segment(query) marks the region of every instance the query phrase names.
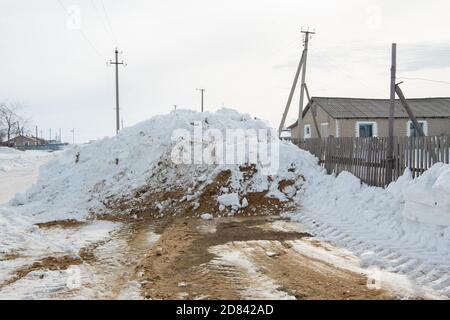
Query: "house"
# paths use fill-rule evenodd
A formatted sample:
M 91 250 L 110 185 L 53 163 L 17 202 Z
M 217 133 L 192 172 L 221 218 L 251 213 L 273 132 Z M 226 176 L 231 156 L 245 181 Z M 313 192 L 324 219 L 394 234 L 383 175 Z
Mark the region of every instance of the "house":
M 317 125 L 322 138 L 329 137 L 365 137 L 388 136 L 388 132 L 390 100 L 386 99 L 335 98 L 313 97 L 304 110 L 300 127 L 298 121 L 289 127 L 293 139 L 299 139 L 318 138 L 318 132 L 314 121 L 313 112 L 316 116 Z M 408 99 L 407 101 L 425 134 L 429 136 L 450 135 L 450 98 L 422 98 L 420 99 Z M 395 109 L 394 136 L 416 136 L 417 133 L 400 101 L 396 100 Z
M 5 142 L 4 141 L 4 145 L 11 147 L 17 148 L 24 147 L 40 145 L 44 145 L 48 142 L 42 139 L 31 136 L 29 136 L 19 135 L 15 137 Z

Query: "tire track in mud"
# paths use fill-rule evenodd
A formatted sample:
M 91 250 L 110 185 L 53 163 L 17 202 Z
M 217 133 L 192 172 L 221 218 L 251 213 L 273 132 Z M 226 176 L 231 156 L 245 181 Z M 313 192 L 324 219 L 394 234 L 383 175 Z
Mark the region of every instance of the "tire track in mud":
M 385 299 L 394 298 L 391 294 L 381 290 L 369 290 L 366 285 L 367 279 L 364 275 L 341 269 L 326 262 L 303 255 L 293 248 L 294 243 L 308 239 L 310 235 L 294 224 L 286 222 L 275 217 L 244 217 L 222 218 L 206 221 L 194 218 L 171 217 L 162 219 L 146 218 L 125 220 L 119 229 L 111 233 L 110 238 L 90 245 L 79 252 L 81 260 L 76 263 L 81 275 L 81 285 L 78 289 L 59 291 L 52 294 L 48 298 L 69 299 L 259 299 Z

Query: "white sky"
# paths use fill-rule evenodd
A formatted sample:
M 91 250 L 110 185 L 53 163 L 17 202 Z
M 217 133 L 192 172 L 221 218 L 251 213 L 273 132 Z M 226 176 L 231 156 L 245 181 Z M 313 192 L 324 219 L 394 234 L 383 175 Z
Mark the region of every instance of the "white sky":
M 277 127 L 284 108 L 302 48 L 300 28 L 309 26 L 318 32 L 311 41 L 307 81 L 312 96 L 389 97 L 390 44 L 394 41 L 398 43 L 399 76 L 450 81 L 450 21 L 448 17 L 450 2 L 444 0 L 422 1 L 387 1 L 342 0 L 338 1 L 266 0 L 184 0 L 103 0 L 113 32 L 108 27 L 101 0 L 3 0 L 0 9 L 0 57 L 1 61 L 0 96 L 1 101 L 18 101 L 25 105 L 31 128 L 37 124 L 47 138 L 49 127 L 55 132 L 62 127 L 64 140 L 71 140 L 70 129 L 76 128 L 78 142 L 113 135 L 115 130 L 114 69 L 106 67 L 106 61 L 112 58 L 116 40 L 128 66 L 121 69 L 121 104 L 124 123 L 128 126 L 170 110 L 175 103 L 180 107 L 199 109 L 199 93 L 194 90 L 199 87 L 206 87 L 205 100 L 207 110 L 215 110 L 224 105 L 268 120 Z M 450 84 L 405 80 L 404 91 L 408 97 L 437 96 L 450 96 Z M 296 95 L 289 118 L 293 122 L 298 112 L 298 99 Z M 81 33 L 74 24 L 77 7 L 80 11 Z M 60 3 L 72 11 L 69 18 Z

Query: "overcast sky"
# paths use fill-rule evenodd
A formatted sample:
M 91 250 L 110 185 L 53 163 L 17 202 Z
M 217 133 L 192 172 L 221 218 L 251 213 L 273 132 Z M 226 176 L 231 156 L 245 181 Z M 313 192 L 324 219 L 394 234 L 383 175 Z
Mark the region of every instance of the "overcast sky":
M 307 83 L 313 96 L 341 96 L 387 98 L 389 94 L 390 47 L 392 42 L 398 42 L 399 76 L 450 82 L 450 2 L 443 0 L 419 1 L 309 0 L 229 0 L 225 1 L 207 0 L 42 0 L 38 1 L 2 0 L 0 8 L 0 58 L 1 62 L 0 97 L 1 101 L 20 102 L 26 106 L 25 110 L 31 126 L 38 125 L 47 137 L 49 128 L 62 128 L 64 140 L 71 140 L 70 129 L 76 128 L 78 142 L 113 135 L 115 130 L 114 69 L 106 66 L 106 61 L 112 58 L 117 44 L 129 66 L 121 69 L 121 95 L 122 117 L 126 127 L 158 114 L 169 112 L 174 104 L 182 108 L 199 109 L 200 98 L 196 88 L 204 86 L 206 109 L 213 111 L 224 105 L 269 120 L 275 127 L 279 123 L 302 49 L 301 26 L 317 30 L 311 41 L 308 65 Z M 417 80 L 404 80 L 403 90 L 408 97 L 450 96 L 450 84 Z M 298 113 L 298 96 L 296 96 L 289 117 L 292 122 Z

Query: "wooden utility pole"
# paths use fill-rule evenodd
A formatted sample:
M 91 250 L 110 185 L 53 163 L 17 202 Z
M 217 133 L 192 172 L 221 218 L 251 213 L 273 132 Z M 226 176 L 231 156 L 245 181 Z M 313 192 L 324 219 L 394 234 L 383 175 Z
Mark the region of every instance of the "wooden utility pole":
M 298 124 L 300 125 L 302 118 L 303 114 L 303 110 L 304 96 L 305 92 L 304 88 L 306 80 L 306 71 L 307 59 L 309 44 L 310 35 L 315 34 L 315 32 L 312 32 L 308 30 L 309 31 L 300 31 L 305 34 L 303 56 L 304 54 L 303 63 L 302 77 L 301 81 L 300 94 L 299 116 L 299 120 Z
M 304 49 L 297 70 L 289 96 L 281 122 L 279 128 L 279 136 L 281 136 L 282 131 L 285 125 L 285 123 L 293 97 L 295 90 L 297 86 L 299 75 L 302 70 L 302 76 L 300 88 L 300 94 L 299 115 L 297 125 L 300 129 L 302 124 L 303 108 L 305 92 L 306 78 L 306 67 L 310 36 L 316 32 L 310 31 L 300 31 L 305 34 L 304 45 Z
M 288 99 L 279 128 L 278 132 L 280 137 L 284 127 L 285 123 L 294 94 L 297 86 L 298 80 L 302 68 L 303 66 L 305 53 L 304 55 L 304 51 L 303 53 L 297 69 Z
M 311 113 L 313 118 L 313 120 L 317 134 L 319 139 L 322 139 L 322 134 L 321 136 L 320 128 L 318 124 L 317 117 L 317 109 L 310 96 L 309 91 L 306 84 L 305 83 L 304 87 L 307 98 L 311 109 Z
M 197 88 L 196 90 L 201 92 L 201 111 L 203 114 L 204 110 L 204 95 L 205 89 L 203 88 Z
M 116 133 L 117 135 L 120 129 L 120 121 L 119 100 L 119 65 L 125 65 L 124 61 L 119 62 L 118 58 L 119 54 L 119 52 L 117 48 L 115 50 L 115 59 L 114 61 L 110 60 L 109 64 L 115 65 L 115 74 L 116 94 Z
M 396 72 L 397 46 L 393 42 L 391 52 L 391 72 L 390 95 L 389 122 L 388 135 L 387 154 L 386 161 L 387 159 L 386 174 L 386 183 L 388 184 L 392 182 L 393 173 L 394 149 L 394 128 L 395 108 L 396 86 Z
M 39 145 L 38 136 L 38 126 L 36 126 L 35 129 L 35 135 L 36 141 L 36 145 Z
M 405 97 L 401 89 L 397 83 L 395 86 L 395 90 L 400 100 L 400 101 L 405 109 L 416 131 L 418 132 L 420 137 L 424 137 L 425 135 L 424 131 L 423 130 L 412 111 L 412 110 L 407 102 Z

